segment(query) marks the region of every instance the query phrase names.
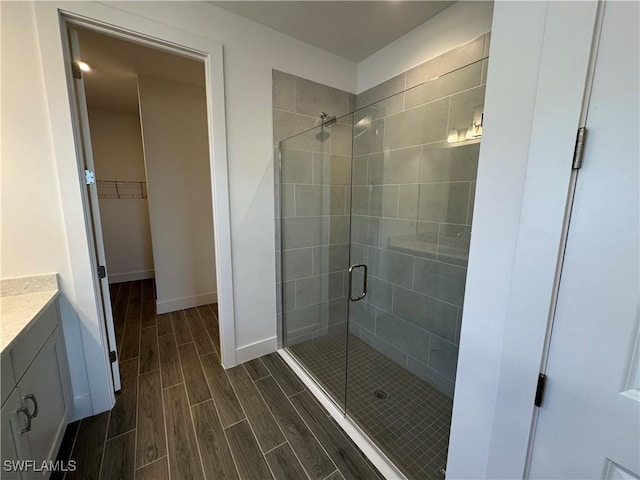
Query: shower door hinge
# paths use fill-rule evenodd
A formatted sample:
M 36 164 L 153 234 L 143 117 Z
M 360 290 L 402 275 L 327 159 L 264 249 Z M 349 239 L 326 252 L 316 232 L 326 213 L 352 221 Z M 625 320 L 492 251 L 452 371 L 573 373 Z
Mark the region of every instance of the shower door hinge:
M 90 170 L 85 170 L 85 179 L 86 185 L 92 185 L 96 183 L 95 175 L 94 171 Z
M 102 279 L 106 277 L 106 270 L 105 266 L 99 265 L 97 268 L 98 279 Z
M 586 141 L 586 127 L 580 127 L 577 132 L 577 135 L 574 150 L 572 169 L 576 170 L 581 168 L 583 162 L 585 141 Z
M 109 358 L 111 363 L 115 363 L 117 360 L 117 358 L 116 351 L 110 351 L 109 354 Z
M 78 63 L 72 61 L 71 65 L 72 75 L 74 79 L 82 79 L 82 72 Z
M 537 388 L 536 390 L 534 403 L 536 407 L 541 407 L 544 395 L 546 384 L 547 376 L 540 372 L 537 383 Z

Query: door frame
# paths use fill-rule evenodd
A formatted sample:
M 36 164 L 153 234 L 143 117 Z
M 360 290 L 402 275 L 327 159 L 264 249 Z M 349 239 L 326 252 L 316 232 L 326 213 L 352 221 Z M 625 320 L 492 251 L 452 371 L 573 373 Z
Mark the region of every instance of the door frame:
M 70 90 L 71 73 L 66 48 L 66 28 L 67 22 L 120 37 L 130 41 L 145 44 L 204 61 L 207 108 L 217 288 L 221 344 L 221 362 L 227 368 L 236 365 L 236 353 L 231 240 L 224 87 L 223 50 L 221 43 L 139 17 L 111 6 L 89 2 L 34 2 L 35 10 L 55 158 L 73 279 L 68 280 L 73 286 L 75 298 L 70 299 L 79 314 L 90 391 L 94 414 L 110 409 L 115 402 L 105 330 L 95 272 L 91 266 L 97 264 L 91 241 L 89 210 L 86 197 L 81 153 L 74 135 L 73 105 Z

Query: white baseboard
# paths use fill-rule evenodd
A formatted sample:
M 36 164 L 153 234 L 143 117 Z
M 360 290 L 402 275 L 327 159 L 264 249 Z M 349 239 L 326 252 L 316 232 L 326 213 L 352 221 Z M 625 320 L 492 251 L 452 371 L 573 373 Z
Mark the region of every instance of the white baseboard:
M 133 281 L 146 279 L 153 278 L 155 274 L 153 269 L 149 270 L 144 270 L 112 274 L 108 274 L 108 280 L 109 284 Z
M 164 300 L 159 299 L 156 301 L 157 313 L 160 314 L 171 312 L 184 309 L 196 307 L 213 303 L 217 303 L 217 292 L 212 292 L 204 294 L 187 297 Z
M 277 351 L 277 336 L 267 338 L 254 343 L 237 348 L 236 353 L 236 360 L 237 364 L 240 364 L 267 354 Z
M 93 415 L 93 407 L 90 393 L 74 397 L 74 404 L 68 420 L 69 424 L 74 421 L 86 418 Z

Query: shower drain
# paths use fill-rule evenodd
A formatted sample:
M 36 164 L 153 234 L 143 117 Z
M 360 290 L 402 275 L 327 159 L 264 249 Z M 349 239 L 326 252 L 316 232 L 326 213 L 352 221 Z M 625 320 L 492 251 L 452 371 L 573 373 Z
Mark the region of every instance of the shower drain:
M 373 392 L 375 397 L 379 399 L 386 399 L 387 395 L 387 394 L 384 390 L 380 389 L 378 389 Z

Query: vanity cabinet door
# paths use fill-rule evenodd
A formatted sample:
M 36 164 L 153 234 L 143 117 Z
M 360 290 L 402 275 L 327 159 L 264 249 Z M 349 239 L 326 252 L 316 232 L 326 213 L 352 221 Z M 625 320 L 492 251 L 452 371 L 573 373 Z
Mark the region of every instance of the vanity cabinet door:
M 47 460 L 55 459 L 59 441 L 66 427 L 67 411 L 69 407 L 64 390 L 66 383 L 64 358 L 64 348 L 58 327 L 47 341 L 19 382 L 17 388 L 23 405 L 28 409 L 32 416 L 31 429 L 28 433 L 29 442 L 31 450 L 31 457 L 38 465 Z
M 9 480 L 20 479 L 24 478 L 16 467 L 18 460 L 27 459 L 31 457 L 29 445 L 28 432 L 22 433 L 22 430 L 28 428 L 28 419 L 25 413 L 19 411 L 22 406 L 18 390 L 14 390 L 2 407 L 1 412 L 0 439 L 2 466 L 1 478 Z

